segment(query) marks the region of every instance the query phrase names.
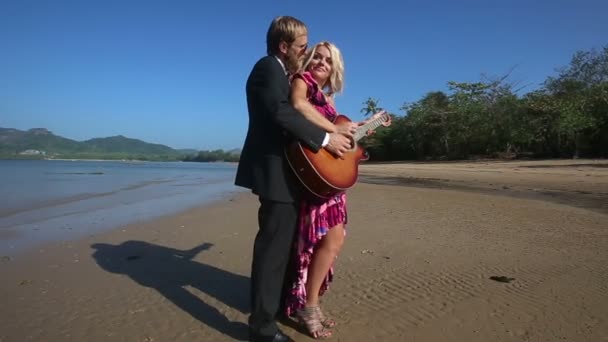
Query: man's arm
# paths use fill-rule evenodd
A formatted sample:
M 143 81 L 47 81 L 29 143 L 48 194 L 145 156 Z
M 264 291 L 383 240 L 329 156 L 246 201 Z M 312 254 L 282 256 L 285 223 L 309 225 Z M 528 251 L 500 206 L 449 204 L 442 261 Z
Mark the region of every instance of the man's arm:
M 289 87 L 282 87 L 281 83 L 284 81 L 283 69 L 277 63 L 274 59 L 267 58 L 260 61 L 253 70 L 247 86 L 247 91 L 254 95 L 258 102 L 257 104 L 263 106 L 263 113 L 270 116 L 269 118 L 288 133 L 306 145 L 315 153 L 323 147 L 340 157 L 351 148 L 351 140 L 343 135 L 336 133 L 326 133 L 325 131 L 306 119 L 303 114 L 299 112 L 293 107 L 289 101 Z
M 268 115 L 270 119 L 287 132 L 305 144 L 315 152 L 320 149 L 326 135 L 325 131 L 306 119 L 303 115 L 294 108 L 289 101 L 289 88 L 286 92 L 281 83 L 284 77 L 283 70 L 273 60 L 268 58 L 262 61 L 255 67 L 250 79 L 250 83 L 251 90 L 261 102 L 260 103 L 264 108 L 263 112 Z

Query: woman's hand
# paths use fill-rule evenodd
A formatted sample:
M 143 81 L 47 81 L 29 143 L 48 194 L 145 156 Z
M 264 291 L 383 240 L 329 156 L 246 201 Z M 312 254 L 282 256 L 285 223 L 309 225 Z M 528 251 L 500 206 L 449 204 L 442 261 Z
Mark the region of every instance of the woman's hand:
M 379 118 L 382 116 L 387 117 L 385 118 L 387 119 L 382 121 L 382 125 L 386 127 L 390 126 L 392 122 L 392 118 L 387 112 L 383 110 L 379 112 L 374 114 L 369 120 L 374 120 Z
M 386 127 L 390 126 L 392 122 L 392 117 L 383 110 L 383 111 L 378 112 L 373 115 L 368 119 L 364 121 L 359 123 L 360 126 L 368 123 L 374 120 L 380 119 L 380 117 L 384 117 L 381 124 Z M 366 132 L 366 136 L 374 135 L 375 131 L 371 129 Z

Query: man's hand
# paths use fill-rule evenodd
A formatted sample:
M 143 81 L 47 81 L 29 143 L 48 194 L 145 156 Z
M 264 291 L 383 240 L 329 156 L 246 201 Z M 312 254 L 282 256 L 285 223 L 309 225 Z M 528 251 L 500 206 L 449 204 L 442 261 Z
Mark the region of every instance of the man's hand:
M 336 133 L 341 134 L 347 137 L 348 138 L 352 138 L 356 131 L 359 124 L 354 122 L 348 121 L 346 121 L 335 125 L 336 129 Z
M 351 149 L 352 145 L 351 139 L 342 134 L 335 132 L 337 133 L 329 133 L 329 141 L 325 148 L 339 157 L 343 158 L 344 153 Z

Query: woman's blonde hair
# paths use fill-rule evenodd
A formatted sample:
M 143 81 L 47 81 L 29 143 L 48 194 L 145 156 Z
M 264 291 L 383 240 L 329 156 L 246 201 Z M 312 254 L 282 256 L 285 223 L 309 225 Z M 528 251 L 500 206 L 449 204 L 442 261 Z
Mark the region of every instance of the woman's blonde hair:
M 342 92 L 344 84 L 344 64 L 341 52 L 334 44 L 326 41 L 322 41 L 307 51 L 301 71 L 306 71 L 316 52 L 318 47 L 323 46 L 327 48 L 330 52 L 332 63 L 332 71 L 330 76 L 325 85 L 319 85 L 320 87 L 328 89 L 327 94 L 331 96 L 337 93 Z

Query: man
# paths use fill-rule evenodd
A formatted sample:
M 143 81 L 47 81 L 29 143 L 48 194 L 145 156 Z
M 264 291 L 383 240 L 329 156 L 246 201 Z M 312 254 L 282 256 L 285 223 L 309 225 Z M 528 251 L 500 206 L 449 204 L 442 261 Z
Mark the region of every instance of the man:
M 253 68 L 247 81 L 246 88 L 249 117 L 249 125 L 236 176 L 235 184 L 252 190 L 259 198 L 260 204 L 258 215 L 259 230 L 255 239 L 251 275 L 251 314 L 249 318 L 250 341 L 292 341 L 276 326 L 275 317 L 278 311 L 285 273 L 297 225 L 299 191 L 300 187 L 284 156 L 284 149 L 289 139 L 297 139 L 314 151 L 325 148 L 341 157 L 350 147 L 350 139 L 356 127 L 355 123 L 345 124 L 335 132 L 327 133 L 309 121 L 289 103 L 290 88 L 287 74 L 297 71 L 308 42 L 306 25 L 294 17 L 282 16 L 274 19 L 267 32 L 267 56 L 260 59 Z

